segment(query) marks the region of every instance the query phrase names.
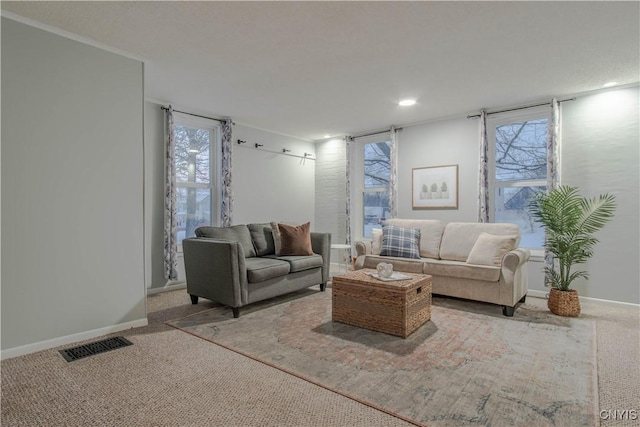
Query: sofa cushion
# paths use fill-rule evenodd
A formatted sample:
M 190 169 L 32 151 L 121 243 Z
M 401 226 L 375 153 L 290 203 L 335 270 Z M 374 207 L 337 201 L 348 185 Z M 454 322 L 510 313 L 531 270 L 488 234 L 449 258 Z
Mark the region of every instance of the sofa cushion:
M 313 251 L 311 243 L 310 232 L 310 224 L 308 221 L 307 223 L 297 226 L 280 223 L 278 224 L 281 240 L 280 250 L 277 254 L 278 256 L 287 255 L 296 255 L 298 256 L 313 255 Z
M 472 264 L 494 266 L 500 267 L 502 263 L 502 259 L 505 253 L 514 249 L 517 236 L 500 236 L 482 232 L 476 241 L 466 261 L 468 264 Z
M 473 265 L 458 261 L 442 260 L 423 258 L 423 273 L 435 276 L 456 278 L 469 279 L 492 282 L 498 282 L 501 271 L 500 267 L 490 266 Z
M 520 235 L 520 230 L 517 225 L 508 223 L 457 223 L 453 222 L 447 224 L 444 231 L 440 248 L 440 259 L 447 260 L 466 261 L 479 235 L 483 232 L 495 235 L 504 235 L 517 236 L 515 246 L 516 248 L 519 243 Z
M 380 256 L 389 256 L 405 258 L 420 259 L 419 251 L 420 229 L 404 228 L 392 225 L 385 225 L 383 228 L 383 235 Z
M 286 261 L 275 259 L 268 257 L 253 257 L 245 260 L 245 265 L 247 272 L 247 279 L 249 283 L 253 283 L 262 282 L 271 279 L 287 275 L 290 271 L 290 264 Z
M 399 219 L 395 218 L 386 220 L 384 224 L 393 225 L 405 228 L 415 228 L 420 230 L 420 238 L 419 249 L 420 257 L 435 258 L 439 258 L 439 251 L 442 237 L 445 226 L 441 221 L 437 220 Z
M 257 256 L 262 256 L 276 253 L 275 252 L 275 247 L 272 229 L 270 223 L 265 223 L 261 224 L 248 224 L 248 226 L 255 250 Z
M 322 267 L 323 259 L 321 255 L 314 254 L 309 256 L 280 256 L 270 255 L 266 256 L 266 257 L 283 261 L 288 262 L 290 266 L 290 273 L 307 270 L 314 268 Z
M 256 257 L 256 252 L 254 248 L 249 228 L 244 224 L 242 225 L 238 225 L 227 227 L 214 227 L 210 226 L 200 227 L 195 230 L 195 235 L 198 237 L 204 237 L 238 242 L 242 245 L 245 257 L 245 258 Z

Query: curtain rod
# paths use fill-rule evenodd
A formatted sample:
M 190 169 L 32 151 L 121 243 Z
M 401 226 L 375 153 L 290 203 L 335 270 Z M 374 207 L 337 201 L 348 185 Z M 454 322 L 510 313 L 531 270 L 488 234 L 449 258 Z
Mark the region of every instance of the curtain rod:
M 187 112 L 178 110 L 172 110 L 175 112 L 189 115 L 197 117 L 216 121 L 221 122 L 225 122 L 225 119 L 221 119 L 209 117 L 192 113 Z M 168 110 L 168 107 L 161 106 L 162 111 L 163 110 Z M 233 126 L 234 125 L 236 123 L 232 122 Z
M 389 130 L 385 130 L 371 133 L 358 135 L 351 137 L 353 139 L 369 136 L 380 134 L 387 133 L 391 131 L 391 129 L 387 129 Z M 400 128 L 395 128 L 396 131 L 399 131 L 403 129 L 402 127 L 398 127 Z
M 509 109 L 500 110 L 486 113 L 488 115 L 514 111 L 525 109 L 532 108 L 540 106 L 551 105 L 551 102 L 547 102 L 543 103 L 532 105 L 517 107 Z M 560 103 L 568 101 L 574 101 L 577 99 L 574 97 L 566 99 L 557 101 Z M 467 119 L 476 118 L 478 118 L 482 115 L 478 114 L 475 114 L 477 115 L 467 115 Z
M 263 144 L 254 143 L 253 146 L 247 145 L 241 145 L 247 141 L 238 139 L 237 142 L 238 146 L 246 148 L 258 149 L 259 150 L 265 152 L 299 158 L 306 160 L 316 160 L 316 158 L 312 157 L 315 154 L 305 152 L 304 155 L 301 155 L 289 153 L 292 150 L 284 149 L 281 151 L 274 151 L 274 150 L 259 148 L 263 146 Z

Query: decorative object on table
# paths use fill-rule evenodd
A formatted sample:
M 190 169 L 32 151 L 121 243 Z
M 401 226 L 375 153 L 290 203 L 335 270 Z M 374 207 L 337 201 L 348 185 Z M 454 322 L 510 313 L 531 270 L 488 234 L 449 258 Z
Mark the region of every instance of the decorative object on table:
M 380 262 L 376 267 L 378 274 L 381 278 L 389 278 L 392 276 L 393 272 L 393 265 L 389 263 Z
M 398 281 L 411 279 L 411 276 L 408 275 L 403 273 L 397 272 L 392 272 L 391 276 L 385 277 L 384 277 L 380 275 L 375 271 L 368 271 L 365 273 L 383 282 Z
M 613 216 L 615 209 L 615 196 L 606 193 L 591 199 L 580 196 L 578 188 L 567 186 L 560 186 L 549 192 L 537 192 L 528 207 L 532 215 L 545 229 L 546 237 L 544 246 L 549 255 L 553 255 L 553 262 L 545 267 L 545 286 L 551 287 L 548 303 L 548 307 L 554 314 L 573 317 L 580 315 L 580 305 L 577 291 L 570 289 L 574 280 L 578 278 L 588 279 L 588 273 L 583 270 L 571 271 L 575 264 L 584 264 L 593 254 L 593 248 L 599 241 L 593 234 L 602 228 Z
M 417 168 L 412 168 L 412 209 L 458 209 L 458 165 L 445 165 Z

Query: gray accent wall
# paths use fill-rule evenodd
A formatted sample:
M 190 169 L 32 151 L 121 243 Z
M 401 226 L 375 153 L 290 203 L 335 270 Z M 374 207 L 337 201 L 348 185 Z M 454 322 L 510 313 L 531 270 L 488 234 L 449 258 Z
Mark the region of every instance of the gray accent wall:
M 612 90 L 578 98 L 575 102 L 564 103 L 562 107 L 562 123 L 561 180 L 563 184 L 579 187 L 583 196 L 594 197 L 607 192 L 616 196 L 617 206 L 614 218 L 595 236 L 601 241 L 595 248 L 594 255 L 584 267 L 590 274 L 589 280 L 580 279 L 575 286 L 580 294 L 602 299 L 640 304 L 640 281 L 639 277 L 640 241 L 639 199 L 640 191 L 640 122 L 639 90 L 637 86 L 631 88 Z
M 97 333 L 146 323 L 143 242 L 143 63 L 2 17 L 1 29 L 2 79 L 2 192 L 1 347 L 3 351 L 29 347 L 45 342 L 56 344 Z
M 164 143 L 164 112 L 159 104 L 145 101 L 145 133 L 144 138 L 145 190 L 145 268 L 146 288 L 162 288 L 172 284 L 164 278 L 164 175 L 165 150 Z M 184 271 L 182 264 L 179 269 L 179 273 Z

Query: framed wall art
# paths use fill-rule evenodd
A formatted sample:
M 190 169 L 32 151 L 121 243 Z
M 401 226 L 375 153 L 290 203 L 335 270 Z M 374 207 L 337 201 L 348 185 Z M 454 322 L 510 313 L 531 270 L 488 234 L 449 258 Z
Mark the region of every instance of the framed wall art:
M 458 209 L 458 165 L 444 165 L 416 168 L 412 168 L 412 209 Z

